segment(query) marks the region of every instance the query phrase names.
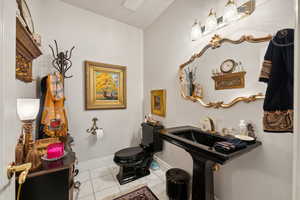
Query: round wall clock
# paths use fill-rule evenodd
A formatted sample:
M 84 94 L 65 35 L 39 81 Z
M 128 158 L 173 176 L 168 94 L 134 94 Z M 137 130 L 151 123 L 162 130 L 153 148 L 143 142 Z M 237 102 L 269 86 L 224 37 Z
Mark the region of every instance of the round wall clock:
M 25 0 L 17 0 L 18 5 L 21 15 L 21 16 L 25 22 L 27 28 L 30 33 L 33 34 L 34 32 L 34 25 L 30 11 L 28 6 Z
M 226 60 L 221 64 L 220 68 L 221 72 L 225 73 L 229 73 L 233 72 L 236 66 L 236 62 L 234 60 L 230 59 L 227 60 Z

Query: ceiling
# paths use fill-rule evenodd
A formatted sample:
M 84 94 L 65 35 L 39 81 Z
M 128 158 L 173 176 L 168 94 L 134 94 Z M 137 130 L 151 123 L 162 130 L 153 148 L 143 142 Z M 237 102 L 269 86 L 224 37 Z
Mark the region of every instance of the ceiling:
M 71 5 L 85 9 L 104 16 L 110 18 L 114 19 L 133 26 L 143 29 L 150 25 L 170 6 L 175 0 L 83 0 L 60 0 Z M 124 6 L 130 6 L 127 8 Z

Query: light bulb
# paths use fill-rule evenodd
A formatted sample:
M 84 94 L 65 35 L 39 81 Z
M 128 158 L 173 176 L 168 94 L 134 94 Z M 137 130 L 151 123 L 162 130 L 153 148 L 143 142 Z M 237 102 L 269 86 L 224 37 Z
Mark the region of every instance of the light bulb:
M 202 35 L 201 26 L 197 21 L 197 19 L 192 27 L 191 34 L 191 40 L 194 41 L 198 40 L 201 36 Z
M 237 19 L 238 17 L 238 11 L 236 3 L 235 4 L 234 0 L 229 0 L 225 7 L 224 11 L 223 22 L 228 23 L 233 21 Z
M 213 9 L 211 9 L 207 19 L 206 18 L 205 29 L 206 32 L 210 32 L 216 29 L 218 25 L 217 18 L 216 19 L 216 14 Z

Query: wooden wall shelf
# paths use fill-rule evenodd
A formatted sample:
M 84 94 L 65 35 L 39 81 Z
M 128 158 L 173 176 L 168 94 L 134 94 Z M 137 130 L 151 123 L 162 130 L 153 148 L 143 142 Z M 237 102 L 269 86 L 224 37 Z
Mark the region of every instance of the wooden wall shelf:
M 42 55 L 42 53 L 37 44 L 33 39 L 32 36 L 26 29 L 18 18 L 16 18 L 16 78 L 24 82 L 31 82 L 33 81 L 32 74 L 32 61 L 41 55 Z
M 234 73 L 231 73 L 214 76 L 212 78 L 215 82 L 215 90 L 219 90 L 230 89 L 244 88 L 245 86 L 245 76 L 246 72 L 238 72 Z

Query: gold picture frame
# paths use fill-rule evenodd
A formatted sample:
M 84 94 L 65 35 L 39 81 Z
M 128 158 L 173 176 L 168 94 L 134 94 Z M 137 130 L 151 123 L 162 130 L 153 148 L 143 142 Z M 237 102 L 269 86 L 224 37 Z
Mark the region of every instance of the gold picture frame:
M 86 110 L 109 109 L 126 109 L 127 105 L 126 78 L 126 67 L 124 66 L 107 64 L 103 63 L 89 61 L 85 61 L 86 85 Z
M 166 115 L 166 90 L 152 90 L 151 93 L 151 113 L 155 115 L 162 116 L 160 117 L 165 117 Z

